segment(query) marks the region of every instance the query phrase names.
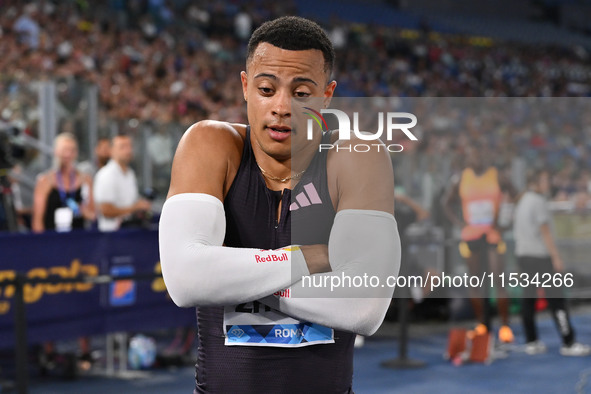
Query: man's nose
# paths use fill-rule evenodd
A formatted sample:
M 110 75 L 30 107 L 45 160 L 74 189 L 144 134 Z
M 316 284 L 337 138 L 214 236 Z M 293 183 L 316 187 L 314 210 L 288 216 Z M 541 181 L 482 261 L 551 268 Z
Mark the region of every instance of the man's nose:
M 284 91 L 280 91 L 275 94 L 272 108 L 272 112 L 274 116 L 285 117 L 291 117 L 291 96 L 288 92 Z

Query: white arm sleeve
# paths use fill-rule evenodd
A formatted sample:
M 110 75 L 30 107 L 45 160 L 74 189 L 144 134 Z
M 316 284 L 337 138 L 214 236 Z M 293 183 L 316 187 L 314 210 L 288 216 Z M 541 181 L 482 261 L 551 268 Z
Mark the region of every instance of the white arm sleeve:
M 395 279 L 399 272 L 401 253 L 399 236 L 396 222 L 393 215 L 382 211 L 366 210 L 342 210 L 336 215 L 329 239 L 329 259 L 333 272 L 308 276 L 291 286 L 289 291 L 262 298 L 262 302 L 280 311 L 298 319 L 364 335 L 372 335 L 382 323 L 394 292 Z
M 273 293 L 290 285 L 309 273 L 304 257 L 299 247 L 291 247 L 275 250 L 268 250 L 222 247 L 225 234 L 226 219 L 223 205 L 220 200 L 208 194 L 196 193 L 185 193 L 173 196 L 166 201 L 162 210 L 159 227 L 159 241 L 162 272 L 167 289 L 172 299 L 178 306 L 185 307 L 200 305 L 231 305 L 251 301 Z

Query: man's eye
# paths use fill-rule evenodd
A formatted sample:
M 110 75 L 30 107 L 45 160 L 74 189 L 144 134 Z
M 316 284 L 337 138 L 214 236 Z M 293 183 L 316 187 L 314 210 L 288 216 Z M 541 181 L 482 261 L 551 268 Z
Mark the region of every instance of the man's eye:
M 263 94 L 268 95 L 266 94 L 270 94 L 272 93 L 272 89 L 270 88 L 263 87 L 259 88 L 259 91 Z
M 295 92 L 295 97 L 300 98 L 305 98 L 310 97 L 310 93 L 304 92 Z

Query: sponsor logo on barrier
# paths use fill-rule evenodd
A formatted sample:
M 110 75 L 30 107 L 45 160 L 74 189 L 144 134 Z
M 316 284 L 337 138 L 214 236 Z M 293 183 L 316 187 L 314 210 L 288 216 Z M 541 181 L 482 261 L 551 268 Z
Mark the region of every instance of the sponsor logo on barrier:
M 136 286 L 135 281 L 127 279 L 125 280 L 116 280 L 111 283 L 109 301 L 111 306 L 126 306 L 134 304 L 136 299 Z M 132 265 L 115 266 L 111 268 L 111 273 L 114 277 L 121 276 L 131 276 L 136 272 Z
M 158 277 L 153 280 L 151 286 L 152 291 L 157 292 L 164 292 L 167 290 L 166 287 L 164 280 L 162 277 Z M 161 263 L 157 262 L 154 268 L 154 273 L 158 274 L 162 274 Z
M 93 276 L 97 276 L 99 272 L 98 266 L 93 264 L 82 264 L 79 259 L 74 259 L 69 266 L 39 267 L 29 270 L 26 274 L 26 278 L 31 279 L 39 278 L 44 279 L 52 276 L 56 276 L 64 278 L 73 278 L 80 275 Z M 91 290 L 95 284 L 79 282 L 80 283 L 61 283 L 55 284 L 47 283 L 25 284 L 23 288 L 24 294 L 24 301 L 27 303 L 35 303 L 42 299 L 45 294 L 49 295 L 62 293 L 79 292 L 86 292 Z M 0 314 L 5 314 L 9 312 L 10 308 L 10 302 L 4 299 L 10 299 L 14 297 L 15 289 L 15 285 L 8 285 L 0 289 Z M 0 271 L 0 281 L 5 280 L 12 280 L 16 278 L 16 271 L 12 270 Z
M 23 288 L 24 294 L 24 301 L 29 304 L 38 302 L 46 295 L 51 295 L 65 293 L 87 292 L 92 290 L 96 285 L 92 283 L 77 282 L 79 283 L 61 283 L 55 284 L 47 283 L 25 284 Z M 95 264 L 84 264 L 78 259 L 73 259 L 69 266 L 38 267 L 30 269 L 26 274 L 26 278 L 31 279 L 39 278 L 43 279 L 52 276 L 57 276 L 63 278 L 73 278 L 80 275 L 91 276 L 99 276 L 99 267 Z M 9 313 L 11 309 L 11 300 L 15 294 L 15 285 L 0 286 L 0 316 Z M 124 298 L 126 294 L 129 295 L 128 283 L 123 283 L 128 281 L 117 281 L 117 286 L 112 294 L 117 298 Z M 156 278 L 152 283 L 151 290 L 157 293 L 165 292 L 166 288 L 162 278 Z M 0 270 L 0 281 L 16 279 L 17 271 L 13 270 Z M 155 264 L 154 271 L 161 274 L 160 262 Z

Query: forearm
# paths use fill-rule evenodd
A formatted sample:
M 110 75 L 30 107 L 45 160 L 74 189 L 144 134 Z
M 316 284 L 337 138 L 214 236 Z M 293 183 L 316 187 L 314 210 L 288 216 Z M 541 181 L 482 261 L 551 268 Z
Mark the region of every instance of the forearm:
M 406 196 L 402 195 L 398 196 L 395 196 L 395 200 L 400 202 L 406 205 L 411 208 L 417 217 L 421 216 L 421 214 L 425 211 L 422 206 L 410 198 Z
M 45 190 L 41 190 L 41 186 L 37 185 L 34 192 L 34 197 L 32 217 L 32 221 L 31 225 L 33 232 L 40 233 L 45 230 L 43 221 L 43 217 L 46 209 L 46 204 L 47 194 Z
M 550 254 L 553 258 L 559 258 L 560 256 L 549 226 L 546 222 L 540 228 L 541 235 L 544 243 Z
M 392 216 L 373 217 L 369 215 L 358 216 L 356 213 L 348 218 L 346 214 L 336 217 L 329 243 L 330 264 L 334 268 L 332 273 L 320 274 L 305 278 L 290 287 L 289 298 L 276 295 L 263 298 L 262 302 L 282 312 L 299 319 L 365 335 L 371 335 L 381 324 L 391 300 L 394 288 L 388 279 L 398 275 L 400 263 L 400 243 L 395 220 Z M 350 286 L 345 283 L 345 277 L 351 282 L 365 280 L 362 286 Z M 371 279 L 369 283 L 363 278 L 377 278 L 378 283 L 376 287 L 371 286 L 375 281 Z M 338 281 L 341 286 L 334 286 Z
M 277 251 L 241 248 L 233 248 L 221 246 L 225 235 L 225 216 L 222 203 L 215 197 L 205 194 L 186 193 L 171 197 L 164 205 L 161 216 L 159 237 L 162 272 L 169 294 L 175 303 L 180 306 L 211 305 L 229 305 L 251 301 L 273 293 L 290 285 L 309 273 L 303 254 L 299 248 L 286 248 Z
M 96 218 L 96 214 L 93 206 L 87 205 L 83 205 L 81 211 L 82 211 L 82 215 L 85 219 L 90 220 L 95 220 Z
M 459 195 L 459 180 L 456 180 L 446 191 L 444 195 L 441 199 L 441 205 L 443 209 L 444 215 L 454 224 L 460 227 L 462 227 L 464 224 L 463 220 L 457 216 L 452 208 L 452 204 L 456 201 L 458 201 Z
M 456 215 L 448 204 L 445 204 L 443 207 L 444 213 L 447 218 L 454 224 L 460 227 L 464 225 L 463 221 Z
M 44 227 L 42 218 L 40 214 L 35 213 L 34 212 L 31 227 L 32 225 L 32 231 L 38 233 L 40 233 L 44 231 Z
M 122 216 L 126 216 L 133 213 L 134 211 L 133 205 L 126 207 L 117 207 L 116 205 L 109 203 L 103 203 L 99 205 L 99 210 L 102 215 L 107 218 L 117 218 Z
M 352 332 L 366 336 L 372 335 L 381 325 L 392 299 L 384 297 L 378 298 L 282 298 L 277 296 L 269 296 L 260 300 L 262 303 L 302 321 L 310 322 L 326 326 L 334 329 Z

